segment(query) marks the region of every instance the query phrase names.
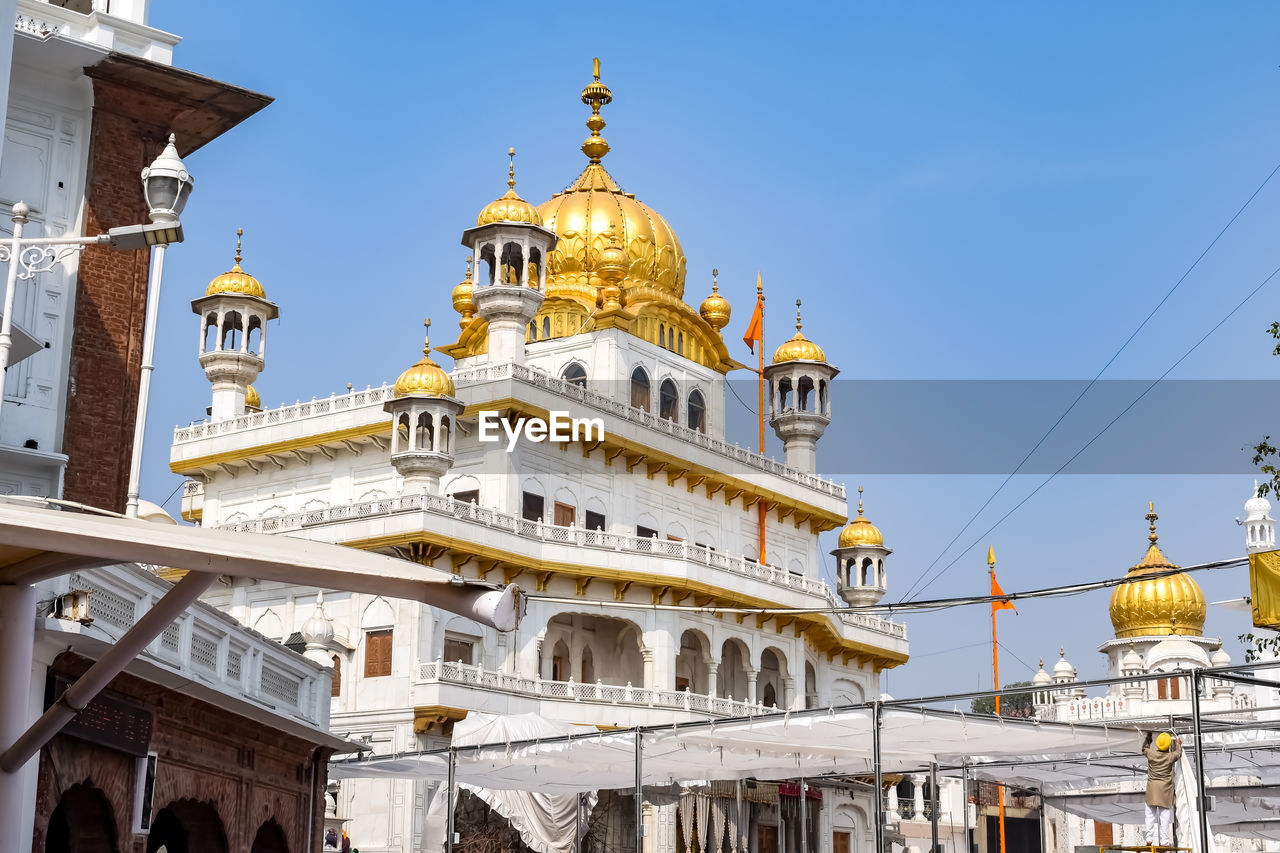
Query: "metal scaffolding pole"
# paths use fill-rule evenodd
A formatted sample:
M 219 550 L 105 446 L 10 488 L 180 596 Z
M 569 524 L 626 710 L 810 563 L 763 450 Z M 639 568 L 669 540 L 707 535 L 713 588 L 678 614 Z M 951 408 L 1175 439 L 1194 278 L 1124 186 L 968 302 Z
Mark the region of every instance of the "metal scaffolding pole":
M 969 787 L 969 779 L 967 767 L 967 762 L 962 765 L 962 802 L 964 834 L 964 853 L 969 853 L 972 849 L 972 844 L 970 838 L 969 813 L 968 807 Z
M 1204 761 L 1201 732 L 1200 701 L 1201 675 L 1198 670 L 1192 670 L 1190 679 L 1191 683 L 1191 697 L 1192 721 L 1196 770 L 1196 809 L 1197 813 L 1200 845 L 1199 853 L 1209 853 L 1209 838 L 1207 817 L 1205 811 L 1206 803 Z
M 872 731 L 874 786 L 873 796 L 874 802 L 875 831 L 874 835 L 875 853 L 884 853 L 884 811 L 882 781 L 881 750 L 881 702 L 877 700 L 872 703 L 872 716 L 873 720 Z
M 937 785 L 937 761 L 930 763 L 930 796 L 929 803 L 930 809 L 932 853 L 939 853 L 939 808 L 940 800 Z
M 452 853 L 455 830 L 455 817 L 456 803 L 455 794 L 456 786 L 455 779 L 457 754 L 455 749 L 450 748 L 448 755 L 448 767 L 446 800 L 447 813 L 446 824 L 445 853 Z
M 643 738 L 641 730 L 638 726 L 635 731 L 636 742 L 635 747 L 635 825 L 636 840 L 635 853 L 643 853 L 644 826 L 643 817 L 643 793 L 642 776 L 643 754 Z

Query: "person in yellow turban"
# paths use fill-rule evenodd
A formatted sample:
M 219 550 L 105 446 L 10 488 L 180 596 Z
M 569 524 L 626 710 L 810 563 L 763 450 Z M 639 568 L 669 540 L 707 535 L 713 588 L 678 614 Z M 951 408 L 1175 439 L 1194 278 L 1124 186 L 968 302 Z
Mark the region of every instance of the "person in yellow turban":
M 1149 731 L 1143 745 L 1143 752 L 1148 762 L 1148 769 L 1145 799 L 1145 836 L 1147 844 L 1167 846 L 1172 845 L 1172 817 L 1175 798 L 1175 775 L 1177 764 L 1182 754 L 1181 742 L 1169 732 L 1163 731 L 1154 737 Z

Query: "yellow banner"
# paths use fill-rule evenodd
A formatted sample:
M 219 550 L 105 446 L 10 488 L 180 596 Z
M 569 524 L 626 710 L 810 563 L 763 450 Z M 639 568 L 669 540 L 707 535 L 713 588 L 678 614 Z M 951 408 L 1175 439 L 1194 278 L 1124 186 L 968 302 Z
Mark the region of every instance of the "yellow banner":
M 1253 626 L 1280 630 L 1280 551 L 1271 551 L 1249 555 L 1250 582 L 1253 618 Z

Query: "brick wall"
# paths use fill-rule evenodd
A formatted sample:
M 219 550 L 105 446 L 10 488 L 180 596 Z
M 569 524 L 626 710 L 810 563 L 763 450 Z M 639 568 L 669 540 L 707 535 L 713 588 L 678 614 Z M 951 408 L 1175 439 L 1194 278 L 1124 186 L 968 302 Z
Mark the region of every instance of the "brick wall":
M 322 838 L 326 775 L 323 757 L 316 773 L 311 760 L 315 745 L 179 693 L 128 675 L 120 675 L 108 687 L 150 708 L 156 714 L 151 749 L 158 754 L 153 816 L 166 807 L 184 818 L 188 829 L 210 823 L 225 836 L 228 853 L 249 853 L 259 829 L 273 820 L 282 831 L 289 851 L 305 853 L 319 849 Z M 50 819 L 62 796 L 77 785 L 96 789 L 109 804 L 119 853 L 146 853 L 147 837 L 131 833 L 135 759 L 113 750 L 60 735 L 41 751 L 33 851 L 45 851 Z M 88 667 L 89 661 L 67 653 L 57 660 L 53 669 L 75 677 Z
M 148 251 L 118 252 L 101 246 L 84 250 L 79 271 L 71 349 L 67 414 L 62 451 L 69 456 L 64 491 L 67 499 L 122 512 L 125 504 L 136 407 L 149 260 Z M 87 175 L 87 234 L 101 233 L 112 227 L 148 222 L 147 209 L 142 195 L 140 171 L 160 153 L 174 117 L 187 106 L 104 80 L 94 79 L 94 106 Z

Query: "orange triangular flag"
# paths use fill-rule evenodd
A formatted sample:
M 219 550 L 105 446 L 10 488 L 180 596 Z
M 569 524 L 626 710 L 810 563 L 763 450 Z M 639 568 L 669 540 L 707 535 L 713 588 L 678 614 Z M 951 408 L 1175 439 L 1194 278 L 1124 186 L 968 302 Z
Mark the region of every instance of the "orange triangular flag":
M 747 329 L 742 339 L 754 353 L 755 342 L 763 343 L 763 317 L 764 309 L 761 280 L 758 273 L 758 290 L 757 301 Z
M 1017 614 L 1017 609 L 1013 603 L 1006 599 L 1002 601 L 993 601 L 991 605 L 993 614 L 997 611 L 1003 609 L 1012 609 Z M 994 572 L 991 573 L 991 596 L 999 598 L 1005 595 L 999 584 L 995 577 Z

